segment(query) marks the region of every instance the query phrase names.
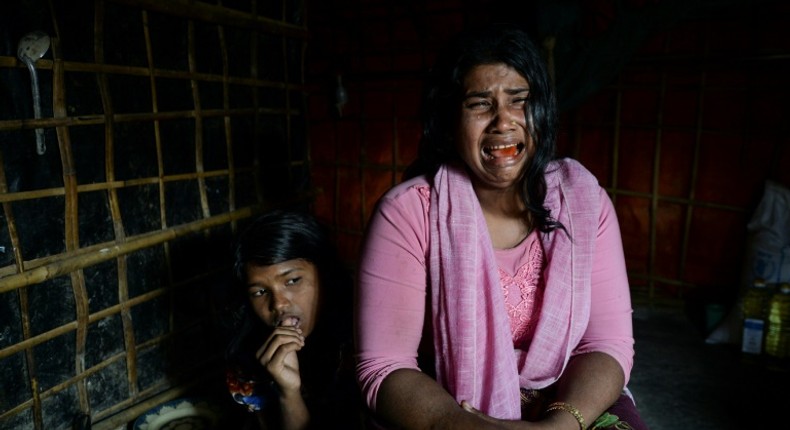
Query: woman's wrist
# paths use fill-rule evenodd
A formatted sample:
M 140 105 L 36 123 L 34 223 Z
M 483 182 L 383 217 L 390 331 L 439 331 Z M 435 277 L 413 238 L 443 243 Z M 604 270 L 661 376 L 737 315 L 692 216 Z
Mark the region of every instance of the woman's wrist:
M 564 413 L 569 415 L 567 416 L 572 416 L 576 421 L 580 430 L 586 430 L 586 423 L 584 418 L 579 410 L 572 405 L 566 402 L 561 402 L 557 401 L 559 402 L 554 402 L 548 405 L 547 409 L 545 410 L 545 414 L 555 412 L 555 414 Z

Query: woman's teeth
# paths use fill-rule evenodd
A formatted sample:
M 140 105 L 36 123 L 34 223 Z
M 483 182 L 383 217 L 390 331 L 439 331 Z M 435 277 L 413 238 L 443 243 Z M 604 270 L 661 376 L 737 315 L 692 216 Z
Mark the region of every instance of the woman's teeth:
M 517 144 L 498 145 L 492 146 L 487 146 L 483 148 L 483 153 L 487 156 L 493 158 L 512 157 L 516 156 L 523 150 L 524 146 L 521 142 Z

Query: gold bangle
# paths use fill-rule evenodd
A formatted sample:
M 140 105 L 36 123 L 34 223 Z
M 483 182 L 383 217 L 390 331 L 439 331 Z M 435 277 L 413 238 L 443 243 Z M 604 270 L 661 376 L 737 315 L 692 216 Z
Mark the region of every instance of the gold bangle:
M 570 404 L 565 402 L 554 402 L 549 405 L 545 412 L 547 413 L 554 410 L 562 410 L 567 412 L 574 416 L 578 423 L 581 430 L 586 430 L 585 422 L 583 417 L 579 410 Z

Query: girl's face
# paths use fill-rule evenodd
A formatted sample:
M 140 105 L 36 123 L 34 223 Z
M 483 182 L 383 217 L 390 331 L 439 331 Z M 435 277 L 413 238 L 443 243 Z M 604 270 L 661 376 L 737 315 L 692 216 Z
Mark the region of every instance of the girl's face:
M 320 282 L 317 269 L 313 263 L 300 259 L 294 259 L 267 266 L 246 265 L 245 269 L 250 303 L 254 311 L 263 322 L 270 327 L 287 326 L 300 328 L 306 338 L 315 328 L 318 311 Z
M 529 82 L 513 68 L 501 63 L 476 66 L 469 71 L 464 80 L 464 94 L 461 102 L 457 144 L 460 156 L 472 174 L 473 183 L 478 187 L 493 189 L 505 189 L 514 185 L 521 175 L 530 157 L 534 152 L 534 144 L 528 132 L 529 123 L 526 114 L 529 92 Z

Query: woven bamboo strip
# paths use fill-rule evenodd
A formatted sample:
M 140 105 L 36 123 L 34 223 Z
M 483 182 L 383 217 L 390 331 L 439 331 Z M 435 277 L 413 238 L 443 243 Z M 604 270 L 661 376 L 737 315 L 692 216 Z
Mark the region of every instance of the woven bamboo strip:
M 83 381 L 92 375 L 97 373 L 112 364 L 126 357 L 126 353 L 122 352 L 106 359 L 82 373 L 44 391 L 40 393 L 40 398 L 44 400 L 57 394 L 79 381 Z M 147 398 L 167 388 L 173 381 L 162 381 L 107 409 L 92 414 L 94 419 L 100 420 L 127 408 L 138 400 Z M 30 408 L 35 404 L 31 398 L 0 414 L 0 420 L 13 416 Z M 189 378 L 185 384 L 186 390 L 180 393 L 186 392 L 214 375 L 210 372 L 200 373 L 194 378 Z M 209 357 L 193 367 L 197 369 L 204 369 L 218 357 Z M 128 412 L 134 416 L 124 415 L 126 421 L 132 420 L 143 412 Z M 146 403 L 145 410 L 153 406 Z M 91 428 L 104 428 L 95 424 Z M 182 377 L 185 381 L 188 379 Z
M 31 398 L 30 402 L 34 407 L 34 420 L 40 428 L 41 418 L 41 399 L 37 388 L 38 386 L 34 354 L 32 350 L 25 350 L 26 376 L 30 382 L 31 392 Z M 2 204 L 11 243 L 13 250 L 15 263 L 13 267 L 15 273 L 19 273 L 23 271 L 23 259 L 21 250 L 21 246 L 16 228 L 16 224 L 11 205 L 8 201 Z M 19 299 L 20 311 L 20 320 L 22 331 L 22 339 L 25 340 L 31 339 L 30 310 L 27 287 L 24 287 L 17 290 L 17 295 Z M 5 163 L 0 150 L 0 193 L 7 193 L 7 185 L 5 171 L 4 167 Z
M 7 131 L 65 126 L 96 125 L 105 124 L 105 115 L 83 115 L 78 117 L 31 119 L 0 120 L 0 131 Z M 112 120 L 117 123 L 136 122 L 148 122 L 158 120 L 168 120 L 194 118 L 197 114 L 193 111 L 171 111 L 169 112 L 147 113 L 115 114 Z M 232 116 L 253 116 L 263 114 L 273 115 L 277 114 L 302 115 L 299 110 L 287 110 L 280 108 L 260 108 L 256 111 L 253 107 L 229 110 L 215 109 L 205 110 L 201 113 L 204 118 Z
M 127 305 L 128 297 L 128 270 L 126 254 L 116 257 L 118 302 L 120 307 L 120 317 L 123 329 L 123 337 L 126 354 L 125 362 L 129 396 L 134 397 L 137 393 L 137 359 L 136 355 L 133 324 L 130 311 Z M 97 77 L 102 103 L 105 120 L 105 176 L 110 182 L 115 180 L 115 141 L 114 112 L 112 98 L 106 73 L 97 73 Z M 123 224 L 118 195 L 117 188 L 109 188 L 107 197 L 109 205 L 115 239 L 119 243 L 126 241 L 126 235 Z M 97 1 L 95 33 L 96 35 L 94 47 L 96 64 L 105 64 L 103 37 L 104 2 Z
M 226 114 L 223 118 L 227 162 L 228 168 L 228 200 L 229 210 L 232 211 L 236 208 L 235 194 L 236 180 L 235 182 L 236 172 L 233 154 L 233 141 L 231 117 Z M 218 24 L 217 29 L 221 55 L 223 74 L 223 81 L 222 85 L 223 91 L 223 110 L 229 111 L 231 106 L 230 101 L 229 66 L 227 46 L 225 36 L 224 27 Z M 231 222 L 231 230 L 234 234 L 237 230 L 237 223 Z
M 77 191 L 81 193 L 123 188 L 157 184 L 161 182 L 165 183 L 190 180 L 194 180 L 198 178 L 206 178 L 224 176 L 229 174 L 229 170 L 216 170 L 197 173 L 187 173 L 167 176 L 160 178 L 155 177 L 147 178 L 140 178 L 127 180 L 87 184 L 77 186 Z M 48 197 L 62 196 L 66 193 L 63 187 L 54 188 L 31 191 L 0 193 L 0 203 L 4 203 L 17 201 L 32 200 Z M 237 172 L 251 172 L 252 168 L 241 168 Z
M 221 83 L 223 79 L 222 75 L 200 72 L 191 72 L 183 70 L 157 69 L 146 68 L 148 67 L 63 61 L 64 72 L 70 72 L 102 73 L 144 77 L 149 76 L 160 78 L 203 81 Z M 229 77 L 229 82 L 235 85 L 288 90 L 305 90 L 306 86 L 302 84 L 287 84 L 283 82 L 267 80 L 262 80 L 246 77 Z M 26 65 L 14 57 L 0 56 L 0 67 L 25 69 Z M 36 62 L 36 69 L 50 70 L 53 66 L 52 60 L 41 59 Z
M 14 257 L 14 268 L 17 273 L 23 271 L 23 260 L 19 238 L 16 226 L 16 222 L 10 202 L 5 201 L 1 201 L 11 244 Z M 5 163 L 2 151 L 0 151 L 0 196 L 8 193 L 8 189 L 5 172 Z
M 111 364 L 125 357 L 125 353 L 119 353 L 88 369 L 87 369 L 82 373 L 46 390 L 40 394 L 41 399 L 44 400 L 52 396 L 61 392 L 75 383 L 88 377 L 96 373 Z M 15 415 L 24 410 L 32 406 L 33 402 L 32 400 L 28 400 L 5 412 L 0 415 L 0 420 Z
M 89 325 L 113 315 L 121 313 L 138 305 L 152 300 L 168 293 L 169 289 L 177 290 L 189 287 L 193 284 L 216 274 L 220 271 L 216 270 L 192 278 L 171 286 L 159 288 L 126 300 L 125 302 L 102 309 L 88 316 L 88 323 Z M 73 321 L 34 336 L 29 336 L 23 341 L 0 350 L 0 360 L 22 351 L 29 350 L 34 347 L 47 341 L 77 329 L 77 324 Z M 133 347 L 138 348 L 145 346 L 145 344 L 141 344 Z
M 61 163 L 65 195 L 64 206 L 64 240 L 67 253 L 79 248 L 79 220 L 77 182 L 68 127 L 58 126 L 56 130 Z M 85 349 L 87 340 L 88 298 L 82 270 L 78 269 L 69 273 L 75 304 L 76 323 L 77 325 L 74 364 L 76 374 L 83 373 L 85 364 Z M 63 117 L 67 116 L 64 73 L 61 60 L 60 41 L 58 37 L 51 38 L 53 61 L 53 100 L 52 105 L 54 117 Z M 90 405 L 87 388 L 84 382 L 76 384 L 81 411 L 89 411 Z
M 152 105 L 151 112 L 155 115 L 159 114 L 157 88 L 155 74 L 155 66 L 153 58 L 153 51 L 147 10 L 141 10 L 141 16 L 143 27 L 143 34 L 146 51 L 147 66 L 149 71 L 149 81 Z M 155 144 L 157 157 L 157 170 L 158 174 L 156 180 L 160 212 L 160 229 L 166 229 L 165 200 L 164 174 L 160 120 L 153 120 Z M 138 350 L 136 344 L 133 322 L 130 311 L 133 304 L 128 301 L 128 291 L 124 301 L 119 303 L 122 308 L 122 319 L 126 351 L 134 354 L 135 363 Z M 131 362 L 127 362 L 127 372 L 129 385 L 132 398 L 139 396 L 139 390 L 137 374 L 137 366 L 131 366 Z M 169 243 L 163 243 L 163 249 L 169 262 Z
M 0 131 L 9 131 L 63 126 L 98 125 L 105 123 L 105 117 L 101 115 L 84 115 L 76 117 L 28 119 L 0 120 Z M 170 112 L 147 113 L 115 114 L 112 120 L 117 123 L 136 122 L 148 122 L 158 120 L 168 120 L 192 118 L 196 115 L 194 111 L 168 111 Z M 299 110 L 287 110 L 280 108 L 259 108 L 257 111 L 253 108 L 230 109 L 232 110 L 212 109 L 202 111 L 203 118 L 233 116 L 253 116 L 263 114 L 273 115 L 277 114 L 302 115 Z
M 32 349 L 33 347 L 77 329 L 77 324 L 75 320 L 35 336 L 31 337 L 4 349 L 0 350 L 0 359 L 10 356 L 21 351 Z M 136 297 L 127 301 L 126 305 L 130 307 L 151 300 L 164 294 L 168 291 L 164 288 L 161 288 Z M 121 305 L 119 304 L 102 310 L 89 316 L 89 324 L 100 320 L 121 311 Z
M 191 80 L 191 87 L 195 116 L 194 126 L 195 128 L 195 139 L 194 143 L 195 157 L 195 171 L 201 174 L 204 170 L 204 143 L 203 139 L 204 135 L 203 120 L 200 97 L 199 83 L 195 80 Z M 195 55 L 194 21 L 190 20 L 187 27 L 188 31 L 187 40 L 188 46 L 187 53 L 189 70 L 193 73 L 197 70 Z M 205 179 L 199 176 L 197 181 L 203 218 L 208 218 L 210 213 Z
M 306 40 L 308 36 L 307 28 L 259 16 L 254 13 L 249 13 L 201 2 L 197 2 L 190 0 L 110 0 L 114 2 L 141 7 L 148 10 L 191 19 L 198 21 L 236 27 L 252 29 L 293 38 Z
M 211 372 L 203 372 L 191 377 L 186 377 L 181 381 L 173 381 L 180 385 L 171 386 L 166 382 L 155 385 L 141 392 L 137 398 L 129 399 L 114 406 L 107 411 L 103 411 L 95 416 L 96 421 L 92 425 L 92 430 L 115 430 L 121 427 L 125 428 L 127 424 L 145 413 L 152 408 L 185 395 L 208 380 L 217 376 Z M 116 412 L 110 416 L 108 412 Z
M 126 357 L 129 351 L 125 351 L 119 353 L 92 367 L 50 388 L 41 394 L 42 401 L 62 391 L 72 385 L 80 383 L 86 380 L 90 376 L 96 373 L 114 362 Z M 153 346 L 161 344 L 199 324 L 204 321 L 198 321 L 190 326 L 184 328 L 177 332 L 169 332 L 150 341 L 146 344 Z M 219 357 L 218 353 L 213 356 L 207 358 L 207 360 L 213 360 Z M 141 345 L 141 350 L 145 347 Z
M 142 234 L 135 237 L 127 238 L 127 242 L 109 246 L 96 252 L 67 257 L 27 271 L 0 279 L 0 293 L 10 291 L 20 287 L 35 284 L 87 267 L 103 262 L 121 255 L 160 244 L 190 234 L 198 232 L 236 220 L 248 217 L 255 213 L 251 207 L 246 207 L 235 211 L 221 214 L 200 220 L 159 231 Z

